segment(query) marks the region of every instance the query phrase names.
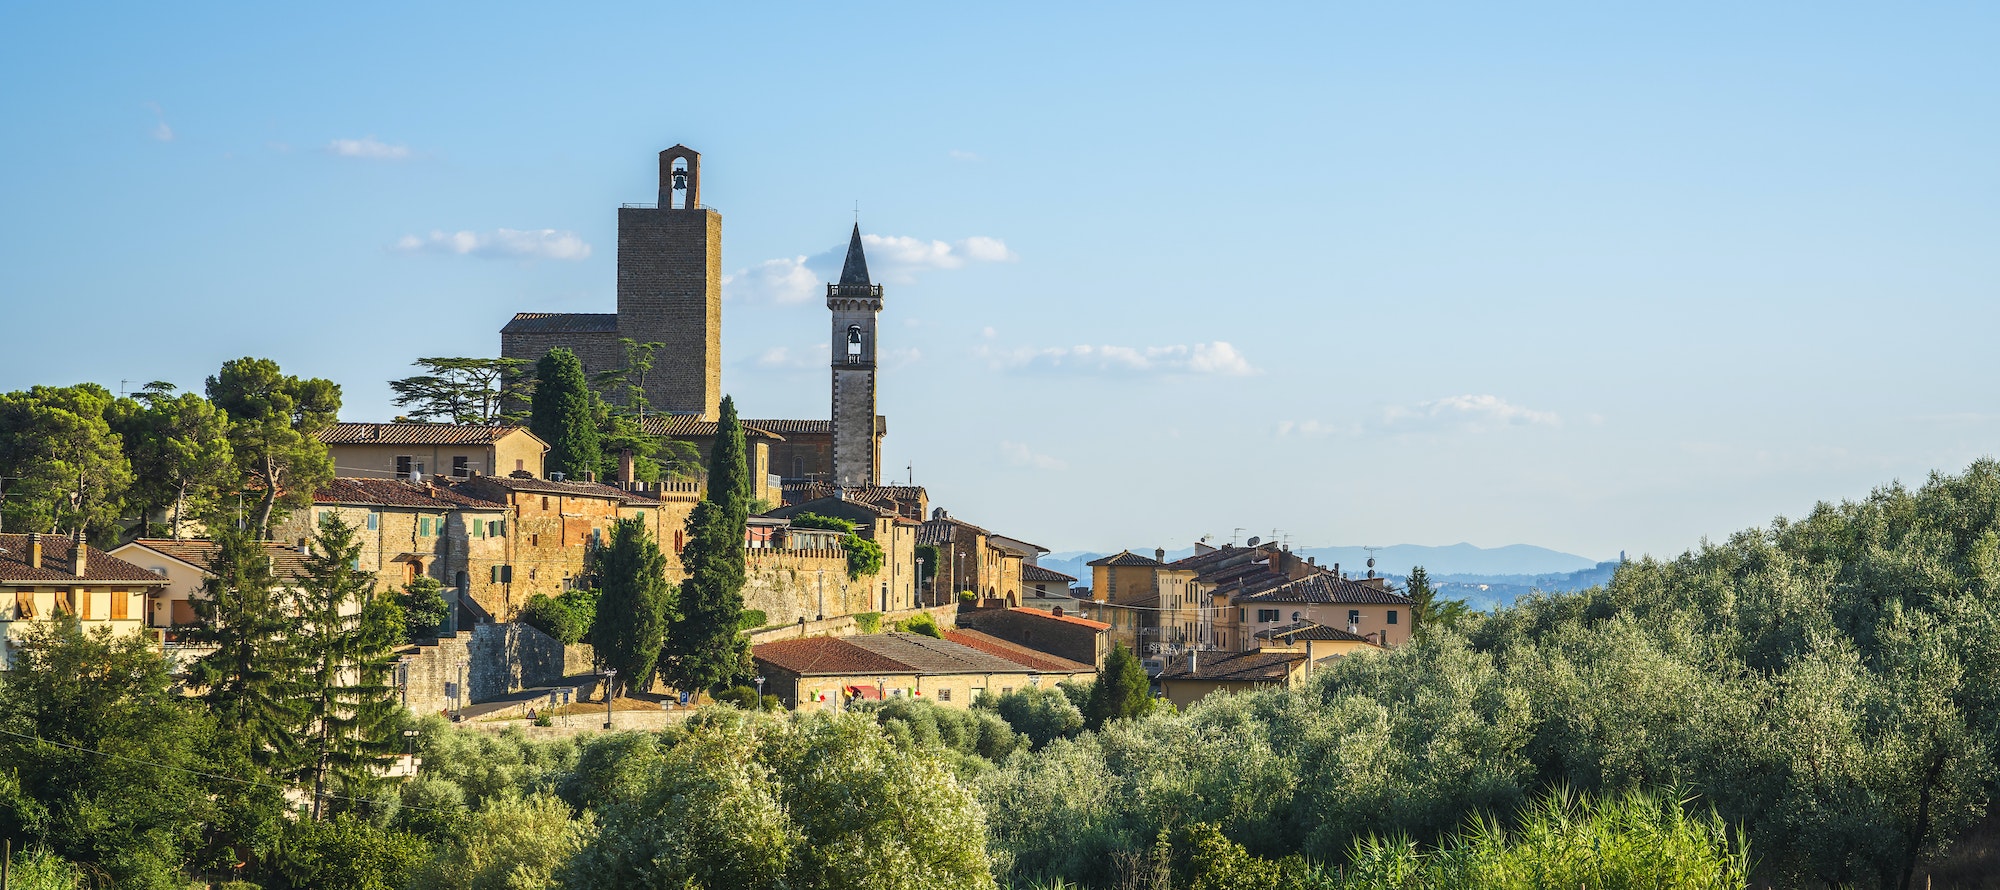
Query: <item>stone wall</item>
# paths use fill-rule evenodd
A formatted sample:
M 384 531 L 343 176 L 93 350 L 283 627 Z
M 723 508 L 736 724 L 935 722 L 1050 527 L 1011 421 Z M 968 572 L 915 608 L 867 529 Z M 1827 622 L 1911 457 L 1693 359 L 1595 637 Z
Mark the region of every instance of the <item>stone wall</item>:
M 793 625 L 802 617 L 810 622 L 833 617 L 880 610 L 875 597 L 878 582 L 874 575 L 851 581 L 848 576 L 845 550 L 780 550 L 748 549 L 746 553 L 746 582 L 743 590 L 745 609 L 764 611 L 766 625 Z
M 526 373 L 532 377 L 534 363 L 551 350 L 558 347 L 569 348 L 579 359 L 587 377 L 592 374 L 625 367 L 625 356 L 616 331 L 558 332 L 502 333 L 501 357 L 521 359 L 529 363 Z M 500 475 L 513 470 L 510 464 L 499 469 Z
M 434 642 L 425 641 L 402 658 L 398 684 L 402 700 L 411 711 L 420 715 L 446 712 L 451 706 L 445 686 L 464 678 L 469 696 L 462 704 L 471 705 L 500 698 L 518 690 L 559 684 L 565 676 L 592 671 L 592 654 L 589 646 L 566 646 L 525 623 L 483 624 L 472 630 L 444 635 Z
M 807 621 L 803 624 L 794 623 L 789 626 L 781 626 L 752 631 L 748 635 L 752 646 L 774 641 L 815 636 L 848 636 L 863 633 L 851 615 L 842 615 L 820 621 Z M 956 605 L 940 606 L 892 611 L 883 615 L 878 631 L 887 631 L 896 622 L 910 618 L 919 612 L 929 612 L 940 628 L 955 628 L 959 610 Z

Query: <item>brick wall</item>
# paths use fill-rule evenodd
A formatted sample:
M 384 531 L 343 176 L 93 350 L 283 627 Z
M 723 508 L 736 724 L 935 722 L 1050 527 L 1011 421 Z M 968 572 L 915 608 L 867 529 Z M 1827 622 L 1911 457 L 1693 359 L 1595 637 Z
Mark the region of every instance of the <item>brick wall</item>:
M 647 383 L 647 397 L 655 411 L 696 412 L 711 420 L 718 415 L 721 395 L 720 378 L 721 277 L 720 214 L 712 210 L 675 210 L 626 207 L 618 211 L 617 295 L 619 336 L 662 345 Z

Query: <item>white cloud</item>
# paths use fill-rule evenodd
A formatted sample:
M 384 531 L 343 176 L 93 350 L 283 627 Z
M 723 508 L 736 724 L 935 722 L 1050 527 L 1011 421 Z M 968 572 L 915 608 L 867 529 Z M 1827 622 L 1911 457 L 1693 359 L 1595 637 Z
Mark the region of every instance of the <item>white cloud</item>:
M 1413 408 L 1393 407 L 1385 412 L 1385 423 L 1393 424 L 1415 421 L 1436 421 L 1455 422 L 1484 427 L 1519 425 L 1560 425 L 1560 419 L 1555 413 L 1535 410 L 1511 403 L 1498 396 L 1487 394 L 1465 394 L 1421 402 Z
M 725 275 L 722 280 L 724 295 L 729 298 L 786 305 L 806 302 L 822 291 L 823 283 L 820 276 L 807 266 L 807 256 L 766 260 L 747 269 Z
M 175 140 L 176 136 L 175 132 L 165 119 L 163 111 L 158 104 L 149 102 L 147 106 L 154 114 L 156 118 L 156 125 L 152 130 L 150 134 L 156 141 L 171 142 Z
M 878 283 L 912 284 L 919 272 L 960 269 L 970 264 L 1012 262 L 1019 258 L 1001 239 L 985 236 L 974 236 L 951 242 L 910 237 L 863 234 L 863 242 L 871 275 Z M 845 242 L 819 253 L 766 260 L 723 277 L 724 298 L 784 305 L 803 304 L 824 293 L 823 284 L 837 279 L 845 258 Z
M 759 354 L 753 363 L 760 368 L 774 370 L 786 370 L 823 369 L 829 366 L 830 345 L 818 344 L 805 350 L 796 350 L 791 347 L 781 345 L 768 347 Z
M 1356 421 L 1286 420 L 1277 425 L 1277 434 L 1281 437 L 1322 438 L 1332 436 L 1356 436 L 1371 432 L 1416 434 L 1461 431 L 1477 432 L 1517 426 L 1561 426 L 1562 420 L 1557 414 L 1513 404 L 1498 396 L 1466 394 L 1425 401 L 1412 405 L 1388 406 L 1371 418 Z
M 392 248 L 401 252 L 454 254 L 496 258 L 518 258 L 568 260 L 583 260 L 591 255 L 591 247 L 572 232 L 551 229 L 523 230 L 501 228 L 489 232 L 459 231 L 450 233 L 434 230 L 427 236 L 407 235 L 397 241 Z
M 1003 459 L 1009 465 L 1044 470 L 1063 470 L 1068 468 L 1067 462 L 1048 455 L 1035 452 L 1027 444 L 1008 441 L 1004 441 L 999 444 Z
M 334 139 L 328 145 L 326 150 L 337 156 L 381 160 L 404 160 L 412 156 L 409 148 L 404 145 L 383 143 L 371 135 L 358 139 Z
M 960 161 L 970 162 L 974 162 L 982 160 L 981 156 L 976 153 L 968 151 L 953 149 L 948 152 L 948 156 L 952 159 Z
M 1228 376 L 1247 376 L 1261 373 L 1232 345 L 1224 340 L 1203 343 L 1140 347 L 1109 345 L 1080 345 L 1068 347 L 1026 347 L 1005 350 L 982 346 L 975 352 L 997 370 L 1056 370 L 1136 373 L 1183 373 Z

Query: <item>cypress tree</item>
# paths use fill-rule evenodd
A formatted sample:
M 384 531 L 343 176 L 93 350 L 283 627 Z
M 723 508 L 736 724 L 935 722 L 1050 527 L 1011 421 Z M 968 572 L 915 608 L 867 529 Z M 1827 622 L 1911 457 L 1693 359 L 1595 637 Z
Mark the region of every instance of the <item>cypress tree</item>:
M 1103 667 L 1092 686 L 1085 710 L 1085 716 L 1090 729 L 1097 730 L 1114 719 L 1143 716 L 1153 708 L 1153 701 L 1150 695 L 1150 681 L 1136 656 L 1121 643 L 1117 643 L 1107 657 Z
M 544 355 L 536 364 L 537 383 L 530 404 L 530 430 L 550 446 L 544 466 L 547 472 L 561 472 L 580 480 L 587 473 L 597 472 L 602 456 L 593 404 L 593 393 L 589 388 L 580 362 L 572 351 L 559 347 Z
M 610 545 L 596 558 L 595 573 L 601 581 L 590 638 L 598 660 L 617 671 L 616 681 L 621 688 L 644 688 L 649 685 L 665 643 L 670 616 L 674 609 L 674 588 L 666 579 L 666 561 L 640 520 L 630 519 L 617 522 Z
M 299 695 L 304 667 L 296 646 L 299 622 L 290 616 L 272 573 L 270 557 L 256 539 L 256 529 L 238 529 L 228 522 L 210 522 L 209 527 L 218 548 L 211 559 L 203 596 L 190 601 L 199 621 L 186 633 L 191 642 L 214 647 L 214 651 L 192 663 L 187 681 L 215 716 L 228 758 L 242 758 L 270 776 L 290 775 L 303 755 L 298 735 L 305 719 Z
M 676 619 L 670 624 L 660 663 L 661 676 L 681 690 L 709 689 L 748 675 L 750 668 L 747 640 L 740 634 L 744 579 L 744 540 L 751 490 L 743 432 L 731 398 L 724 398 L 712 453 L 707 494 L 688 519 L 688 542 L 681 557 L 688 577 L 682 582 Z
M 307 726 L 304 776 L 314 788 L 314 818 L 322 816 L 324 795 L 337 786 L 343 794 L 360 795 L 382 781 L 375 771 L 384 756 L 394 753 L 397 704 L 391 693 L 395 646 L 401 642 L 405 629 L 401 609 L 392 598 L 374 596 L 374 575 L 357 569 L 361 547 L 350 528 L 335 515 L 320 526 L 297 595 L 300 624 L 298 639 L 306 670 L 304 700 Z

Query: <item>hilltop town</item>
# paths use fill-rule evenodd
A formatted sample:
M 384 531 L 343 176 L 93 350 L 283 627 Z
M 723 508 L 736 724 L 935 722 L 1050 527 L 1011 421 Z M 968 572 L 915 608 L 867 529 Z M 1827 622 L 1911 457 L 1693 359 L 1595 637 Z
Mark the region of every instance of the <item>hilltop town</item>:
M 430 374 L 394 381 L 405 416 L 357 419 L 340 412 L 338 382 L 289 379 L 269 360 L 231 362 L 200 396 L 157 385 L 129 399 L 91 388 L 39 388 L 10 398 L 9 535 L 0 538 L 0 580 L 16 591 L 4 625 L 8 660 L 35 624 L 63 618 L 147 642 L 185 671 L 217 652 L 216 584 L 227 584 L 229 549 L 215 539 L 218 522 L 251 530 L 280 587 L 306 584 L 310 559 L 327 556 L 323 530 L 338 524 L 373 597 L 404 602 L 413 618 L 387 681 L 394 701 L 411 713 L 477 721 L 518 717 L 622 694 L 677 710 L 751 688 L 786 708 L 826 710 L 905 696 L 955 708 L 1043 683 L 1091 684 L 1116 652 L 1140 663 L 1149 691 L 1183 707 L 1211 692 L 1294 685 L 1333 660 L 1406 644 L 1418 605 L 1371 569 L 1361 578 L 1254 538 L 1177 558 L 1127 551 L 1092 562 L 1084 580 L 1036 564 L 1050 548 L 950 511 L 950 494 L 884 480 L 881 454 L 889 420 L 878 413 L 880 318 L 894 301 L 871 277 L 859 223 L 852 229 L 838 281 L 826 283 L 830 407 L 826 418 L 760 419 L 726 401 L 722 378 L 721 214 L 702 202 L 702 156 L 681 144 L 659 152 L 657 202 L 619 206 L 615 313 L 518 312 L 500 331 L 497 357 L 422 358 Z M 621 524 L 656 551 L 660 583 L 677 591 L 689 578 L 694 519 L 723 460 L 735 459 L 748 486 L 735 554 L 741 579 L 721 615 L 749 656 L 693 685 L 650 668 L 640 677 L 594 649 L 591 628 L 648 623 L 598 597 Z M 71 460 L 55 443 L 34 443 L 42 413 L 60 406 L 102 426 L 91 464 L 53 474 L 37 464 Z M 248 408 L 276 399 L 290 403 L 259 418 Z M 564 414 L 563 398 L 588 403 L 582 414 Z

